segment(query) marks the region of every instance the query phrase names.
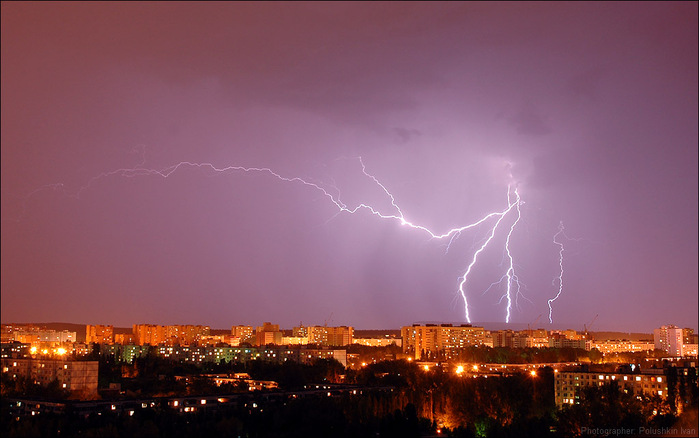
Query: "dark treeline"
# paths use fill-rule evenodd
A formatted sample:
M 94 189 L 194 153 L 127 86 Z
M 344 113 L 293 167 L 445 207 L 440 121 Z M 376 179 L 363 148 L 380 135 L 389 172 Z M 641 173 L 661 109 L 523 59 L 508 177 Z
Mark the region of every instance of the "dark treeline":
M 687 375 L 671 370 L 668 375 L 669 395 L 666 401 L 658 397 L 640 399 L 622 391 L 614 384 L 583 390 L 580 404 L 557 410 L 554 401 L 554 370 L 542 367 L 536 375 L 521 373 L 507 376 L 471 377 L 444 372 L 436 367 L 427 371 L 414 363 L 402 360 L 383 361 L 355 370 L 346 370 L 334 360 L 318 361 L 311 365 L 254 361 L 244 364 L 229 364 L 196 366 L 179 364 L 156 357 L 145 357 L 133 364 L 133 385 L 154 385 L 154 390 L 164 382 L 177 383 L 187 394 L 214 393 L 225 389 L 210 386 L 202 379 L 191 380 L 189 384 L 169 380 L 171 376 L 194 370 L 198 373 L 247 372 L 256 379 L 284 381 L 284 389 L 299 388 L 307 383 L 339 381 L 345 371 L 344 381 L 365 388 L 362 393 L 328 397 L 322 394 L 283 401 L 258 401 L 258 406 L 226 407 L 214 411 L 180 414 L 168 408 L 139 410 L 132 416 L 109 413 L 82 418 L 70 413 L 23 418 L 18 421 L 9 417 L 6 404 L 2 404 L 2 436 L 168 437 L 229 436 L 265 437 L 327 436 L 348 437 L 403 437 L 433 435 L 440 427 L 444 436 L 467 437 L 553 437 L 581 436 L 583 428 L 644 427 L 661 428 L 696 422 L 697 402 L 697 376 L 692 368 Z M 121 365 L 104 363 L 116 373 Z M 365 390 L 371 387 L 391 389 Z M 232 388 L 234 392 L 246 388 Z

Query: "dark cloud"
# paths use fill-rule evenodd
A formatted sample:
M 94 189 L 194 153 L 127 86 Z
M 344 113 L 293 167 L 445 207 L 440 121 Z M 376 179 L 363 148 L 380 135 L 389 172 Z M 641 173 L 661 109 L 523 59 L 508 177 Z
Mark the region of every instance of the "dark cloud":
M 534 136 L 541 136 L 546 135 L 552 132 L 552 130 L 548 125 L 546 117 L 541 115 L 532 103 L 525 103 L 517 113 L 509 120 L 514 126 L 519 134 Z

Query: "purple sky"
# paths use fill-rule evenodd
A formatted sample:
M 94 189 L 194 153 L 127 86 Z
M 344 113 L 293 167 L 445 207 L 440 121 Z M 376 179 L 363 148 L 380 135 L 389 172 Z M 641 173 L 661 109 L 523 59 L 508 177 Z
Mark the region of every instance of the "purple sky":
M 222 328 L 235 324 L 349 324 L 361 328 L 390 328 L 422 321 L 464 321 L 464 305 L 457 288 L 461 277 L 495 221 L 462 233 L 446 253 L 446 242 L 366 212 L 336 215 L 337 207 L 317 189 L 265 175 L 181 168 L 167 177 L 99 174 L 130 167 L 160 169 L 185 161 L 271 168 L 285 177 L 301 177 L 330 189 L 349 205 L 366 202 L 395 215 L 389 198 L 363 174 L 357 156 L 394 196 L 407 219 L 442 233 L 507 207 L 507 184 L 516 185 L 524 203 L 509 245 L 526 298 L 513 303 L 511 322 L 550 327 L 581 328 L 599 313 L 594 329 L 646 331 L 666 323 L 697 328 L 697 141 L 697 3 L 436 3 L 135 3 L 2 3 L 2 9 L 2 322 L 57 321 L 127 325 L 135 323 L 200 323 Z M 466 289 L 472 321 L 505 321 L 505 282 L 484 291 L 506 273 L 505 238 L 515 216 L 507 216 L 468 277 Z M 563 294 L 553 303 L 554 326 L 549 325 L 547 300 L 557 294 L 558 248 L 552 241 L 561 220 L 570 239 L 565 242 Z

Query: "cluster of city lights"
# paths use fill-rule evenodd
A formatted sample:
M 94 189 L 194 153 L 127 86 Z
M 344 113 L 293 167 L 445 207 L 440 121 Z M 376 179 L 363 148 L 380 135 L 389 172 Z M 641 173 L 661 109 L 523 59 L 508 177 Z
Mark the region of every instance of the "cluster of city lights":
M 40 354 L 45 356 L 47 355 L 64 356 L 69 352 L 65 348 L 61 347 L 51 348 L 52 349 L 45 348 L 41 349 L 36 346 L 32 346 L 29 350 L 30 354 L 34 356 Z

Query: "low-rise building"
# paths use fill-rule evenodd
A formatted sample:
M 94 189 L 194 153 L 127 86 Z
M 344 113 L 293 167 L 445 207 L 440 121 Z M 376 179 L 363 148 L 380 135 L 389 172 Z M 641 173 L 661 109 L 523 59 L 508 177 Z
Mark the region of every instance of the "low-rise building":
M 401 348 L 402 344 L 402 338 L 384 337 L 380 338 L 354 338 L 352 343 L 356 344 L 373 347 L 386 347 L 391 345 L 395 345 Z
M 654 350 L 654 343 L 650 341 L 612 340 L 606 340 L 602 341 L 591 341 L 591 348 L 596 348 L 603 354 L 608 354 L 628 352 L 636 353 L 637 352 L 646 352 Z

